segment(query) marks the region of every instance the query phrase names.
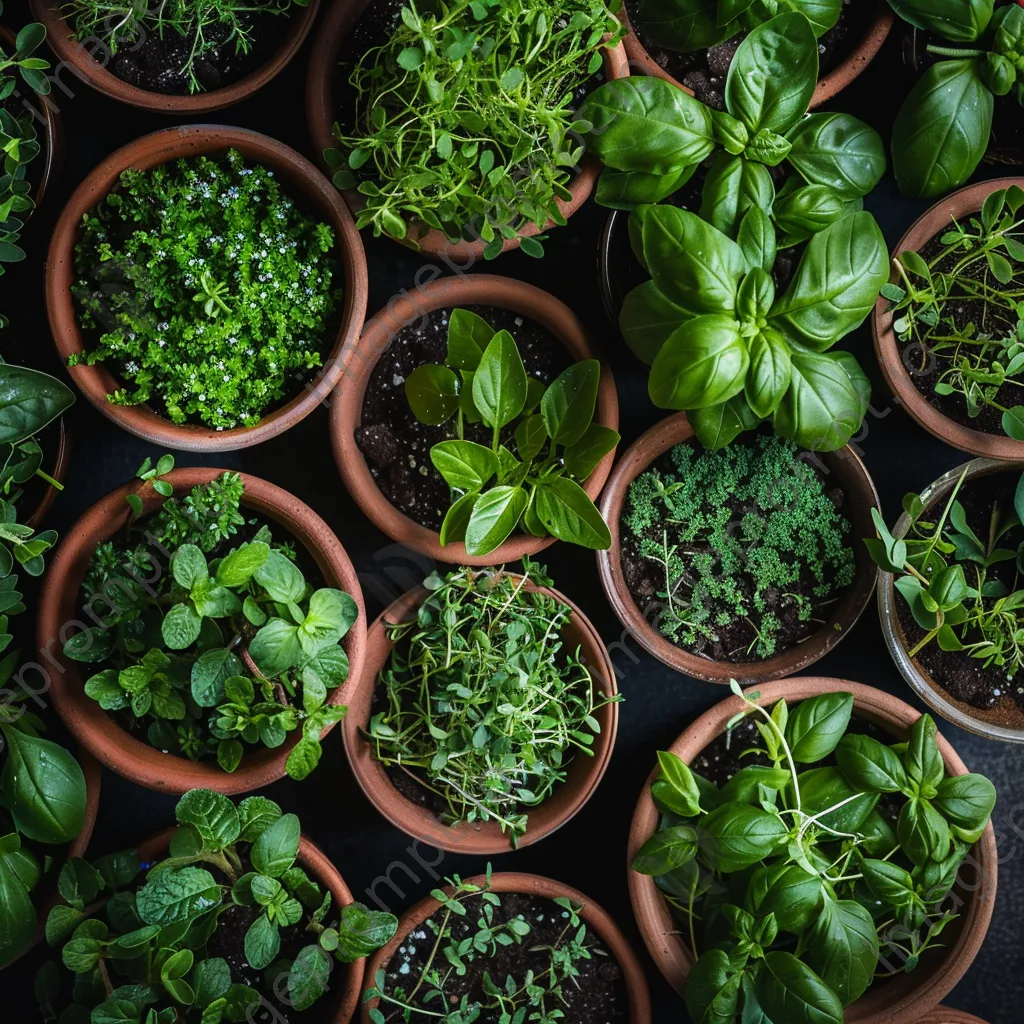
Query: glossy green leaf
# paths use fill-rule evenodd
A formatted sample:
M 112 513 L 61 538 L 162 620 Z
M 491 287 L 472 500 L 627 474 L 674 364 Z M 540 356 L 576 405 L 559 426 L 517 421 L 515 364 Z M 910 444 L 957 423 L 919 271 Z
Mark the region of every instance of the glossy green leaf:
M 829 186 L 845 200 L 866 196 L 880 180 L 886 169 L 885 146 L 877 131 L 858 119 L 846 113 L 811 113 L 797 122 L 786 135 L 792 145 L 788 161 L 809 183 Z
M 537 515 L 551 536 L 595 550 L 606 550 L 611 544 L 610 532 L 600 513 L 587 493 L 577 482 L 566 477 L 554 477 L 538 483 L 535 500 Z
M 659 352 L 651 369 L 648 385 L 651 400 L 660 408 L 692 410 L 717 405 L 733 397 L 743 390 L 750 359 L 736 320 L 727 315 L 709 314 L 689 320 L 672 333 Z

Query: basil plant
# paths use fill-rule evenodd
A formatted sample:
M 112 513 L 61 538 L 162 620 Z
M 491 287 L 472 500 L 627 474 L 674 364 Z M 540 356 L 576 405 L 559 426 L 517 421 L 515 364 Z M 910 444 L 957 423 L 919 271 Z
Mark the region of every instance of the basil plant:
M 991 133 L 995 97 L 1011 94 L 1024 105 L 1024 9 L 1012 2 L 996 7 L 996 0 L 888 0 L 894 11 L 912 26 L 938 37 L 938 42 L 927 44 L 927 53 L 942 58 L 927 69 L 907 97 L 894 124 L 892 150 L 894 170 L 901 193 L 914 198 L 936 198 L 965 183 L 984 157 Z
M 870 394 L 870 384 L 852 353 L 828 351 L 843 337 L 860 325 L 870 312 L 888 272 L 888 257 L 881 231 L 869 212 L 856 212 L 818 232 L 807 245 L 787 288 L 779 296 L 771 273 L 776 256 L 776 231 L 767 216 L 756 206 L 746 212 L 735 240 L 691 212 L 665 205 L 645 205 L 630 214 L 630 233 L 635 253 L 652 278 L 627 294 L 619 319 L 623 335 L 636 354 L 651 365 L 648 388 L 653 403 L 661 408 L 685 410 L 701 444 L 720 448 L 769 417 L 777 433 L 810 450 L 834 450 L 846 444 L 862 420 Z
M 701 217 L 733 238 L 746 211 L 755 206 L 769 213 L 777 224 L 780 246 L 795 245 L 862 206 L 862 200 L 880 180 L 886 165 L 883 142 L 877 132 L 859 120 L 844 113 L 807 113 L 818 78 L 818 48 L 810 23 L 802 14 L 790 13 L 773 18 L 750 33 L 739 46 L 731 65 L 725 89 L 726 112 L 712 110 L 678 87 L 654 77 L 632 77 L 605 83 L 581 106 L 578 117 L 593 126 L 587 136 L 588 147 L 604 164 L 597 191 L 597 202 L 610 208 L 633 209 L 639 204 L 659 202 L 681 188 L 710 156 L 702 191 Z M 778 195 L 770 169 L 785 163 L 789 173 Z

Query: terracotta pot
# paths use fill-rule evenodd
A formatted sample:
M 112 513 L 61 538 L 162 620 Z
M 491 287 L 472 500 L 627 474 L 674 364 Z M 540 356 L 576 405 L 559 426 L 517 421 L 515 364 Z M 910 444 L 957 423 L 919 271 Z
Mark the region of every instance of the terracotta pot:
M 335 0 L 317 34 L 310 60 L 306 91 L 306 109 L 313 146 L 323 166 L 327 167 L 322 158 L 323 151 L 337 145 L 332 129 L 338 117 L 335 95 L 335 77 L 342 42 L 372 0 Z M 423 252 L 446 255 L 450 260 L 469 261 L 463 270 L 468 270 L 474 261 L 482 259 L 486 243 L 481 240 L 451 243 L 443 232 L 420 225 L 420 232 L 413 243 L 410 239 L 404 241 Z M 558 200 L 558 209 L 567 219 L 586 201 L 594 187 L 601 168 L 597 159 L 588 158 L 583 161 L 579 171 L 567 186 L 573 196 L 567 201 Z M 621 43 L 602 51 L 605 80 L 628 77 L 629 73 L 625 50 Z M 519 247 L 521 237 L 532 237 L 540 232 L 532 223 L 524 228 L 517 238 L 505 240 L 502 252 Z M 363 197 L 355 188 L 343 193 L 354 212 L 358 212 L 364 205 Z M 544 230 L 555 226 L 549 223 Z
M 517 893 L 545 899 L 567 898 L 584 908 L 578 914 L 589 930 L 596 934 L 620 966 L 626 988 L 629 1007 L 629 1024 L 649 1024 L 651 1018 L 650 997 L 642 967 L 622 933 L 610 915 L 588 897 L 567 885 L 542 876 L 518 872 L 496 872 L 491 875 L 490 890 L 496 893 Z M 416 904 L 401 917 L 395 937 L 384 947 L 374 954 L 367 968 L 367 976 L 372 980 L 378 970 L 384 969 L 410 932 L 420 926 L 439 909 L 441 903 L 429 896 Z M 361 1021 L 366 1024 L 370 1023 L 370 1011 L 379 1000 L 363 1003 Z M 465 880 L 481 886 L 487 884 L 485 875 Z
M 62 484 L 66 477 L 70 460 L 71 444 L 71 435 L 66 423 L 66 419 L 62 417 L 58 422 L 59 434 L 56 452 L 52 463 L 47 468 L 48 474 Z M 42 523 L 57 497 L 59 490 L 51 485 L 47 485 L 43 496 L 32 512 L 25 521 L 26 525 L 36 528 Z
M 79 834 L 67 847 L 63 858 L 55 858 L 59 863 L 50 870 L 46 891 L 40 894 L 37 889 L 37 926 L 30 950 L 45 939 L 45 924 L 50 911 L 60 900 L 56 886 L 60 862 L 83 857 L 88 847 L 95 826 L 101 790 L 101 766 L 84 750 L 79 749 L 76 753 L 76 758 L 84 774 L 87 788 L 85 815 L 82 829 Z M 0 971 L 19 960 L 20 956 L 0 965 Z
M 207 788 L 229 795 L 251 792 L 283 777 L 287 757 L 302 731 L 291 732 L 283 745 L 275 749 L 260 748 L 246 754 L 235 773 L 224 773 L 215 762 L 196 762 L 161 752 L 125 730 L 84 691 L 84 678 L 99 669 L 94 665 L 84 669 L 61 654 L 63 642 L 82 629 L 79 589 L 97 545 L 115 536 L 128 522 L 130 511 L 124 497 L 138 488 L 138 480 L 122 485 L 90 508 L 67 532 L 47 570 L 40 595 L 37 640 L 40 651 L 57 671 L 50 673 L 54 705 L 73 736 L 103 764 L 122 777 L 150 789 L 179 794 L 194 788 Z M 354 598 L 360 614 L 343 641 L 353 679 L 361 670 L 366 650 L 365 610 L 358 578 L 345 550 L 325 522 L 296 497 L 263 479 L 242 473 L 245 489 L 242 506 L 264 517 L 298 541 L 315 561 L 327 585 L 344 591 Z M 177 497 L 186 494 L 196 485 L 208 483 L 225 471 L 223 469 L 176 469 L 166 476 Z M 161 501 L 147 484 L 141 492 L 145 515 L 155 510 Z M 330 694 L 329 704 L 341 704 L 344 687 L 339 687 Z M 106 601 L 97 610 L 108 608 Z
M 922 1019 L 916 1024 L 987 1024 L 977 1017 L 965 1012 L 942 1006 L 938 1006 L 934 1012 Z
M 877 358 L 889 388 L 917 424 L 936 437 L 955 448 L 978 456 L 1024 462 L 1024 443 L 1003 435 L 989 434 L 958 423 L 937 410 L 916 387 L 904 363 L 901 346 L 892 327 L 894 316 L 889 310 L 891 303 L 883 297 L 878 298 L 871 320 Z M 908 250 L 918 251 L 934 236 L 948 227 L 954 218 L 962 219 L 979 212 L 985 198 L 993 191 L 1013 185 L 1024 187 L 1024 176 L 990 180 L 966 187 L 942 199 L 917 219 L 893 250 L 894 257 Z
M 47 40 L 60 62 L 68 67 L 76 77 L 107 97 L 146 110 L 176 116 L 194 116 L 220 110 L 249 98 L 279 74 L 296 55 L 313 26 L 321 0 L 310 0 L 307 7 L 296 7 L 291 15 L 280 19 L 282 23 L 279 48 L 267 62 L 245 77 L 225 87 L 188 95 L 169 95 L 133 86 L 105 69 L 111 55 L 106 45 L 94 36 L 79 43 L 72 26 L 60 13 L 65 0 L 30 0 L 32 15 L 47 28 Z
M 831 71 L 820 77 L 810 105 L 811 110 L 821 106 L 852 83 L 874 58 L 887 38 L 894 21 L 894 15 L 885 0 L 877 3 L 877 10 L 874 18 L 855 50 Z M 632 73 L 651 75 L 672 83 L 692 95 L 692 91 L 674 78 L 653 59 L 640 41 L 633 29 L 624 2 L 618 13 L 618 17 L 628 31 L 623 43 Z M 856 0 L 856 2 L 869 2 L 869 0 Z
M 965 902 L 959 911 L 962 916 L 943 932 L 944 951 L 925 956 L 921 965 L 911 973 L 902 973 L 874 988 L 844 1010 L 845 1024 L 910 1024 L 932 1009 L 961 979 L 981 947 L 995 905 L 998 859 L 994 830 L 991 822 L 965 862 L 974 868 L 970 885 L 961 885 L 958 890 Z M 770 706 L 782 697 L 792 703 L 826 692 L 846 691 L 854 694 L 854 715 L 903 740 L 920 713 L 884 691 L 846 680 L 812 676 L 781 680 L 758 686 L 761 706 Z M 633 909 L 647 948 L 666 980 L 682 995 L 694 958 L 652 877 L 628 870 L 628 881 Z M 740 699 L 732 695 L 701 716 L 667 748 L 688 764 L 724 730 L 729 719 L 744 707 Z M 659 815 L 648 790 L 657 770 L 646 781 L 630 829 L 628 856 L 630 864 L 643 843 L 656 831 Z M 950 744 L 939 734 L 938 745 L 950 775 L 967 774 L 967 769 Z
M 385 624 L 408 620 L 429 593 L 420 586 L 393 602 L 369 628 L 367 657 L 358 676 L 354 674 L 345 695 L 350 710 L 341 727 L 347 759 L 360 786 L 379 812 L 397 828 L 432 847 L 477 856 L 509 852 L 511 846 L 509 833 L 503 833 L 498 822 L 443 824 L 433 810 L 408 799 L 396 789 L 383 766 L 373 757 L 372 746 L 362 735 L 369 723 L 378 674 L 386 667 L 394 645 L 388 637 Z M 613 751 L 618 722 L 618 703 L 608 704 L 595 711 L 594 716 L 601 725 L 590 756 L 579 754 L 573 758 L 565 781 L 546 802 L 529 810 L 528 830 L 517 842 L 518 849 L 533 844 L 562 827 L 578 813 L 595 792 L 607 768 Z M 572 615 L 562 634 L 566 651 L 581 650 L 581 658 L 591 672 L 595 689 L 606 698 L 617 695 L 615 673 L 607 651 L 595 628 L 576 605 L 557 590 L 528 585 L 528 589 L 541 591 L 571 608 Z
M 50 326 L 63 361 L 89 347 L 79 328 L 71 287 L 75 278 L 74 252 L 82 216 L 105 199 L 125 169 L 147 170 L 177 159 L 224 153 L 233 148 L 248 159 L 267 166 L 286 182 L 292 194 L 302 200 L 336 231 L 336 253 L 343 272 L 344 300 L 337 337 L 317 376 L 300 396 L 265 415 L 258 425 L 219 431 L 204 426 L 175 424 L 146 405 L 125 407 L 113 405 L 106 396 L 122 385 L 106 363 L 70 367 L 70 376 L 92 404 L 104 415 L 134 435 L 167 447 L 189 451 L 226 451 L 250 446 L 277 436 L 306 417 L 325 400 L 341 374 L 341 353 L 346 344 L 357 338 L 364 322 L 368 290 L 367 269 L 363 247 L 350 213 L 331 183 L 300 154 L 271 138 L 246 129 L 206 125 L 196 125 L 167 129 L 142 137 L 111 155 L 94 169 L 73 194 L 60 217 L 49 250 L 46 271 L 46 300 Z
M 511 310 L 535 322 L 562 341 L 574 361 L 597 355 L 579 318 L 567 306 L 545 291 L 509 278 L 488 274 L 439 278 L 393 298 L 367 324 L 360 339 L 345 351 L 342 379 L 331 401 L 330 431 L 335 460 L 346 487 L 365 515 L 392 539 L 439 561 L 468 565 L 497 565 L 540 553 L 556 540 L 516 533 L 488 555 L 470 556 L 461 542 L 441 546 L 439 533 L 419 524 L 395 508 L 380 491 L 355 440 L 355 430 L 360 424 L 365 393 L 377 361 L 398 331 L 434 310 L 475 305 L 493 306 Z M 614 382 L 609 367 L 603 362 L 594 421 L 617 431 L 618 407 Z M 595 500 L 609 474 L 615 455 L 609 452 L 585 483 L 585 491 Z
M 852 630 L 873 593 L 878 571 L 858 538 L 874 535 L 870 509 L 880 505 L 875 486 L 857 453 L 848 445 L 835 452 L 822 452 L 811 456 L 813 465 L 828 476 L 835 475 L 828 483 L 843 488 L 847 500 L 843 512 L 853 525 L 849 537 L 855 553 L 856 575 L 820 632 L 770 658 L 751 662 L 714 661 L 679 648 L 655 629 L 648 618 L 658 607 L 639 608 L 627 586 L 621 566 L 621 539 L 620 520 L 631 483 L 666 451 L 694 437 L 684 413 L 676 413 L 659 422 L 629 447 L 616 464 L 599 506 L 612 534 L 611 548 L 597 553 L 599 574 L 605 594 L 622 624 L 650 654 L 681 673 L 710 682 L 727 684 L 731 678 L 749 682 L 772 679 L 795 674 L 822 658 Z
M 883 634 L 889 651 L 901 674 L 919 696 L 934 712 L 963 729 L 990 739 L 1013 743 L 1024 743 L 1024 714 L 1010 698 L 990 710 L 981 710 L 956 699 L 934 680 L 927 668 L 918 659 L 909 657 L 909 646 L 896 607 L 905 599 L 896 596 L 893 574 L 882 572 L 879 579 L 878 605 Z M 948 471 L 927 487 L 920 495 L 926 506 L 943 507 L 962 472 L 967 469 L 967 480 L 1002 472 L 1020 473 L 1020 464 L 978 458 Z M 893 527 L 892 533 L 898 540 L 905 537 L 910 525 L 909 516 L 904 512 Z M 866 536 L 875 536 L 873 528 Z

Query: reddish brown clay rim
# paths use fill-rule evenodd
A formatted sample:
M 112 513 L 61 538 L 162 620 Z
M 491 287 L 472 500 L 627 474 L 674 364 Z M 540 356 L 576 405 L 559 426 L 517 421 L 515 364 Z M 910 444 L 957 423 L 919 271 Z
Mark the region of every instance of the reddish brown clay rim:
M 355 429 L 360 425 L 364 396 L 377 360 L 400 329 L 414 323 L 433 310 L 469 305 L 494 306 L 507 309 L 533 320 L 560 339 L 574 360 L 597 357 L 581 321 L 567 306 L 545 291 L 509 278 L 487 274 L 438 278 L 394 297 L 366 325 L 361 337 L 344 351 L 340 382 L 331 400 L 330 431 L 335 460 L 346 487 L 367 518 L 392 539 L 438 561 L 467 565 L 498 565 L 538 553 L 554 543 L 555 537 L 538 538 L 518 533 L 487 555 L 469 556 L 462 542 L 441 546 L 439 534 L 419 524 L 392 505 L 378 487 L 355 440 Z M 618 405 L 614 382 L 607 362 L 602 361 L 595 421 L 617 431 L 618 427 Z M 613 451 L 606 456 L 585 483 L 585 491 L 596 500 L 615 460 Z
M 498 893 L 513 892 L 535 897 L 550 899 L 564 897 L 581 906 L 580 917 L 608 948 L 620 966 L 627 991 L 630 1024 L 649 1024 L 651 1017 L 650 997 L 642 966 L 622 933 L 609 914 L 595 902 L 574 888 L 546 877 L 522 872 L 495 872 L 491 878 L 489 890 Z M 411 907 L 400 919 L 394 939 L 373 955 L 365 972 L 371 981 L 380 969 L 385 968 L 408 934 L 434 914 L 440 906 L 437 900 L 429 896 Z M 370 1011 L 378 1001 L 363 1003 L 361 1019 L 364 1024 L 370 1024 Z M 465 880 L 481 886 L 486 885 L 486 875 Z
M 59 436 L 56 455 L 52 467 L 48 470 L 49 474 L 60 483 L 64 482 L 67 474 L 70 460 L 71 444 L 71 435 L 67 425 L 67 419 L 62 417 L 59 422 Z M 53 504 L 59 492 L 57 488 L 48 485 L 42 499 L 26 520 L 26 525 L 36 528 L 42 523 Z
M 890 303 L 883 297 L 878 297 L 871 321 L 877 359 L 890 390 L 918 425 L 954 448 L 979 456 L 1019 462 L 1024 461 L 1024 443 L 1005 436 L 984 433 L 961 424 L 939 412 L 915 386 L 904 364 L 899 344 L 892 328 L 893 316 L 888 309 Z M 915 221 L 893 250 L 894 257 L 907 250 L 918 250 L 955 218 L 959 219 L 978 212 L 985 198 L 993 191 L 1013 185 L 1024 187 L 1024 177 L 1009 177 L 985 181 L 959 190 L 934 205 Z
M 46 298 L 49 323 L 62 361 L 88 347 L 78 325 L 71 289 L 74 279 L 74 250 L 82 217 L 109 193 L 123 170 L 130 168 L 147 170 L 173 160 L 235 149 L 247 158 L 270 167 L 284 179 L 292 191 L 309 202 L 337 233 L 336 251 L 344 272 L 344 303 L 338 335 L 315 381 L 298 397 L 266 415 L 257 426 L 218 431 L 199 426 L 174 424 L 147 405 L 126 407 L 112 405 L 106 397 L 121 384 L 105 363 L 69 367 L 71 378 L 100 413 L 133 434 L 158 444 L 189 451 L 226 451 L 250 446 L 279 435 L 306 417 L 325 400 L 341 374 L 342 349 L 359 336 L 365 316 L 368 291 L 367 268 L 363 246 L 350 213 L 334 186 L 304 157 L 276 140 L 246 129 L 212 125 L 197 125 L 166 129 L 144 136 L 115 152 L 92 171 L 72 195 L 60 217 L 51 242 L 46 269 Z
M 416 588 L 392 603 L 369 628 L 367 654 L 362 671 L 344 693 L 350 709 L 341 727 L 347 759 L 362 790 L 375 807 L 394 826 L 419 841 L 436 848 L 472 855 L 493 855 L 510 851 L 510 838 L 496 822 L 442 824 L 434 812 L 404 797 L 394 786 L 362 734 L 369 722 L 378 673 L 385 667 L 393 646 L 387 635 L 385 623 L 405 621 L 429 593 L 423 588 Z M 569 822 L 594 794 L 605 773 L 613 751 L 618 723 L 618 703 L 611 703 L 594 712 L 602 728 L 593 747 L 593 757 L 577 753 L 568 769 L 567 779 L 544 804 L 529 811 L 529 828 L 517 844 L 519 848 L 534 844 Z M 565 650 L 581 649 L 581 657 L 591 672 L 595 689 L 607 697 L 617 694 L 614 668 L 600 636 L 579 608 L 559 591 L 528 585 L 530 589 L 538 589 L 571 608 L 572 615 L 565 632 Z
M 334 146 L 333 125 L 337 119 L 334 98 L 334 74 L 342 41 L 358 20 L 370 0 L 335 0 L 318 31 L 310 58 L 306 89 L 306 106 L 311 138 L 321 165 L 326 167 L 322 158 L 323 151 Z M 416 239 L 415 247 L 424 252 L 443 255 L 452 260 L 468 261 L 462 270 L 468 270 L 474 261 L 483 258 L 485 245 L 484 241 L 451 243 L 441 231 L 432 229 Z M 599 161 L 587 158 L 568 186 L 572 196 L 570 200 L 558 202 L 559 211 L 568 219 L 589 197 L 600 171 Z M 602 51 L 604 71 L 607 80 L 628 77 L 629 72 L 625 50 L 621 43 Z M 540 233 L 534 224 L 525 227 L 516 238 L 505 240 L 502 251 L 506 252 L 519 246 L 522 237 L 530 237 Z M 362 208 L 363 200 L 357 190 L 353 189 L 344 192 L 346 199 L 355 212 Z
M 125 731 L 84 692 L 84 680 L 78 664 L 60 654 L 63 643 L 86 625 L 80 618 L 79 593 L 81 581 L 98 544 L 114 536 L 127 522 L 129 510 L 124 497 L 136 488 L 137 481 L 121 486 L 91 507 L 66 534 L 49 566 L 42 587 L 37 635 L 40 662 L 47 662 L 54 670 L 35 664 L 52 686 L 53 701 L 65 724 L 81 745 L 115 773 L 145 788 L 171 793 L 183 793 L 193 788 L 208 788 L 231 796 L 252 791 L 284 777 L 287 757 L 300 736 L 294 731 L 281 747 L 248 752 L 235 773 L 225 773 L 213 762 L 198 763 L 157 750 Z M 328 585 L 338 587 L 354 597 L 359 615 L 344 641 L 353 679 L 360 673 L 366 652 L 366 626 L 365 609 L 357 574 L 343 547 L 324 521 L 295 496 L 263 479 L 242 473 L 245 489 L 242 506 L 256 511 L 287 530 L 314 558 Z M 177 469 L 166 477 L 178 496 L 221 475 L 222 469 Z M 142 493 L 145 513 L 152 512 L 160 501 L 148 486 Z M 345 686 L 332 691 L 329 704 L 343 703 Z
M 844 489 L 849 507 L 844 510 L 852 525 L 850 536 L 856 560 L 856 577 L 824 627 L 805 641 L 763 661 L 744 663 L 712 660 L 695 655 L 670 642 L 655 629 L 628 589 L 621 567 L 621 540 L 620 519 L 631 482 L 669 449 L 694 437 L 684 413 L 677 413 L 657 423 L 624 452 L 607 482 L 600 508 L 613 537 L 610 549 L 597 552 L 599 574 L 605 594 L 622 624 L 650 654 L 681 673 L 710 682 L 726 684 L 732 678 L 750 682 L 789 676 L 808 667 L 829 652 L 852 630 L 873 595 L 878 570 L 857 538 L 874 535 L 870 509 L 880 505 L 874 484 L 857 453 L 848 445 L 835 452 L 822 452 L 812 456 L 814 466 L 825 474 L 835 474 L 835 482 Z M 843 626 L 839 631 L 832 626 L 837 621 Z
M 911 973 L 903 973 L 867 993 L 844 1011 L 846 1024 L 910 1024 L 937 1005 L 964 975 L 982 945 L 995 906 L 998 860 L 994 830 L 991 822 L 967 858 L 980 880 L 971 888 L 965 887 L 969 902 L 960 909 L 961 919 L 948 931 L 947 950 L 941 961 L 928 963 Z M 653 879 L 627 868 L 630 896 L 637 922 L 650 954 L 667 981 L 682 995 L 694 959 Z M 886 730 L 903 736 L 921 713 L 888 693 L 859 683 L 834 678 L 809 676 L 775 681 L 757 687 L 765 707 L 783 697 L 792 703 L 826 692 L 846 691 L 854 694 L 856 715 Z M 732 695 L 701 716 L 667 748 L 689 764 L 708 743 L 723 732 L 729 719 L 744 707 L 739 698 Z M 656 828 L 659 815 L 648 790 L 657 771 L 652 771 L 641 793 L 630 831 L 627 866 Z M 949 773 L 963 775 L 968 770 L 948 741 L 940 734 L 937 741 Z
M 938 1006 L 934 1012 L 919 1020 L 916 1024 L 987 1024 L 983 1020 L 964 1011 L 958 1010 L 943 1006 Z
M 119 79 L 91 55 L 95 52 L 104 55 L 107 47 L 94 37 L 90 49 L 85 48 L 90 41 L 79 43 L 70 25 L 59 12 L 64 0 L 30 0 L 32 14 L 47 28 L 47 41 L 61 62 L 67 65 L 77 78 L 108 97 L 139 108 L 170 115 L 198 115 L 220 110 L 244 100 L 259 90 L 279 74 L 296 55 L 312 28 L 321 0 L 310 0 L 308 7 L 298 8 L 288 19 L 288 28 L 282 33 L 280 47 L 269 60 L 247 76 L 226 87 L 192 95 L 168 95 L 141 89 Z
M 876 15 L 855 50 L 830 72 L 820 78 L 812 98 L 810 108 L 814 109 L 822 105 L 852 83 L 877 54 L 891 30 L 895 17 L 885 0 L 880 0 Z M 652 59 L 633 30 L 623 3 L 617 15 L 628 31 L 623 43 L 632 73 L 646 74 L 668 81 L 692 95 L 692 91 L 674 78 Z

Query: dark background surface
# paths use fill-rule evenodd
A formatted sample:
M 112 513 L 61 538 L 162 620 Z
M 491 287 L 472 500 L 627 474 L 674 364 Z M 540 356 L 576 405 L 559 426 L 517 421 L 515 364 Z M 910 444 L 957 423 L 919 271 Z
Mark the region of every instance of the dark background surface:
M 493 858 L 494 869 L 541 873 L 578 887 L 607 909 L 628 935 L 648 972 L 656 1024 L 685 1020 L 685 1009 L 649 960 L 634 923 L 626 886 L 626 841 L 634 806 L 655 756 L 702 712 L 728 695 L 724 688 L 678 675 L 628 642 L 633 656 L 616 655 L 623 695 L 615 754 L 598 793 L 571 823 L 535 846 Z M 368 900 L 367 888 L 391 865 L 401 896 L 382 886 L 376 890 L 397 914 L 434 888 L 436 877 L 481 872 L 485 861 L 420 847 L 424 869 L 410 853 L 411 840 L 386 823 L 363 796 L 346 765 L 338 731 L 326 739 L 324 760 L 313 776 L 301 784 L 283 780 L 263 791 L 302 819 L 304 831 L 328 852 L 357 899 Z M 206 456 L 178 454 L 178 464 L 243 469 L 284 487 L 312 506 L 334 529 L 360 572 L 370 618 L 431 568 L 421 557 L 397 547 L 363 516 L 344 488 L 332 460 L 325 407 L 271 442 L 244 451 Z M 1024 817 L 1016 783 L 1024 764 L 1024 749 L 980 739 L 940 720 L 940 728 L 972 770 L 988 774 L 1000 791 L 994 819 L 999 845 L 999 897 L 987 941 L 969 973 L 946 1000 L 995 1024 L 1020 1022 L 1024 1003 L 1024 865 Z M 34 340 L 34 366 L 60 372 L 46 320 L 43 293 L 46 246 L 62 204 L 91 169 L 113 150 L 144 134 L 181 122 L 118 105 L 64 74 L 74 96 L 57 95 L 65 127 L 66 155 L 63 170 L 23 234 L 29 259 L 0 278 L 0 310 Z M 646 374 L 603 313 L 597 281 L 597 250 L 606 212 L 590 203 L 551 236 L 543 261 L 512 252 L 472 272 L 496 272 L 528 281 L 556 294 L 582 318 L 612 364 L 618 390 L 624 446 L 664 415 L 647 400 Z M 858 355 L 874 384 L 873 405 L 857 445 L 878 488 L 887 522 L 897 517 L 901 497 L 968 459 L 920 430 L 894 403 L 876 366 L 867 323 L 845 342 Z M 133 475 L 144 457 L 161 455 L 160 449 L 128 435 L 80 399 L 70 416 L 74 445 L 67 486 L 46 524 L 63 532 L 91 504 Z M 269 87 L 246 102 L 204 120 L 260 130 L 315 158 L 305 126 L 304 91 L 310 41 L 298 57 Z M 175 798 L 145 791 L 104 771 L 101 807 L 91 849 L 95 855 L 130 846 L 172 822 Z M 918 704 L 886 653 L 873 601 L 849 637 L 810 671 L 871 684 Z M 888 137 L 893 116 L 907 88 L 895 33 L 878 59 L 828 107 L 857 113 Z M 608 644 L 626 637 L 602 594 L 593 554 L 558 543 L 543 556 L 558 587 L 580 604 Z M 412 288 L 415 272 L 430 261 L 388 240 L 364 236 L 370 272 L 369 316 L 402 288 Z M 928 204 L 899 198 L 890 174 L 865 202 L 882 226 L 890 248 Z M 31 978 L 44 953 L 39 950 L 1 976 L 0 1021 L 34 1021 Z M 28 18 L 25 0 L 7 0 L 4 20 L 16 29 Z M 983 166 L 976 178 L 1012 173 L 1012 169 Z

